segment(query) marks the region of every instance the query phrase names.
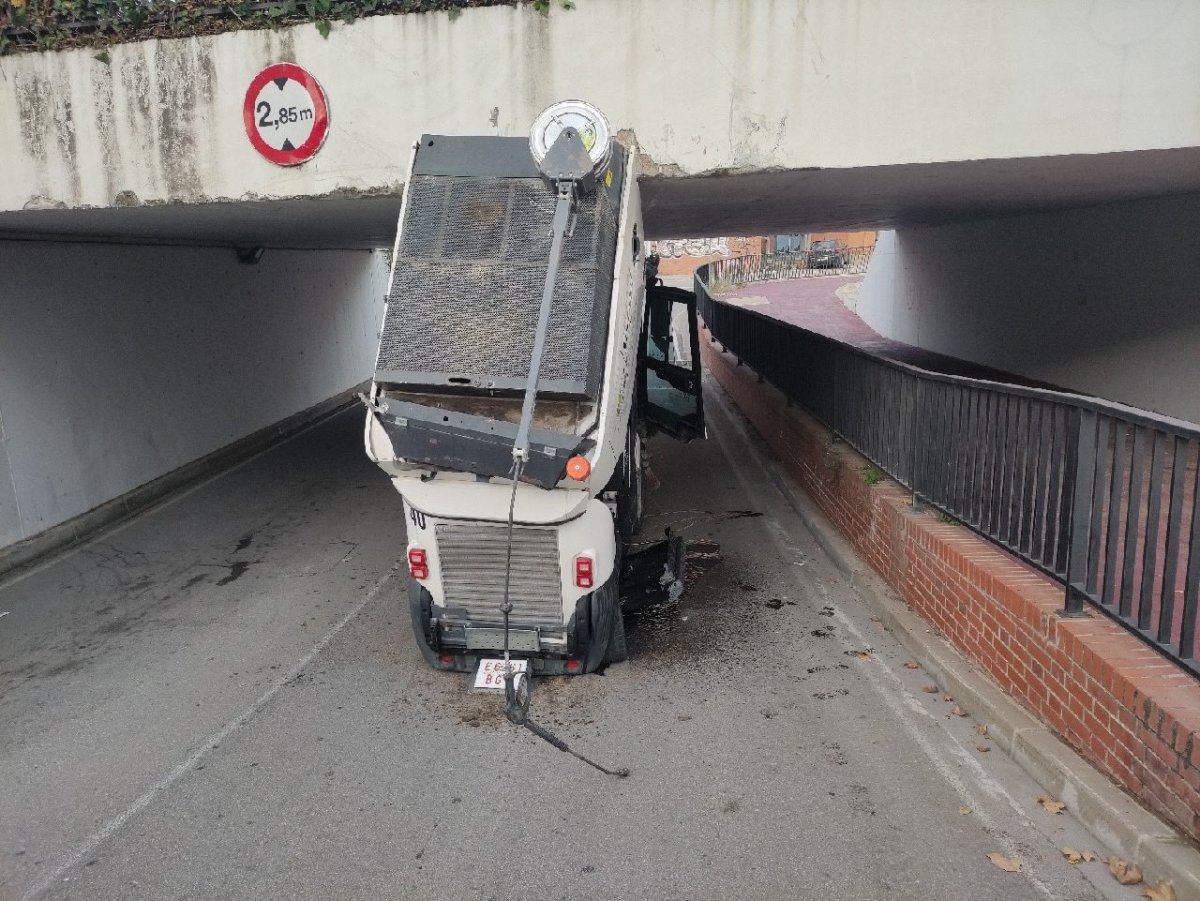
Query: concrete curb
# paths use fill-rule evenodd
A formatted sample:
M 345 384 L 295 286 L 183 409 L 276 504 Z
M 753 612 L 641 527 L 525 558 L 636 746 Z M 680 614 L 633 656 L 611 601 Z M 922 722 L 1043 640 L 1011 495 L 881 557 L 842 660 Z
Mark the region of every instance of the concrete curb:
M 349 389 L 163 475 L 99 506 L 15 544 L 0 549 L 0 580 L 5 580 L 96 537 L 100 533 L 145 511 L 203 480 L 227 470 L 292 437 L 352 404 L 358 392 L 370 385 L 366 382 Z
M 1172 882 L 1178 901 L 1200 901 L 1200 853 L 1174 829 L 1150 813 L 1067 746 L 1045 726 L 969 662 L 967 658 L 917 614 L 863 561 L 817 506 L 777 465 L 764 440 L 715 378 L 707 378 L 705 389 L 721 392 L 715 399 L 754 438 L 758 460 L 834 565 L 845 575 L 865 603 L 943 689 L 977 720 L 988 725 L 988 736 L 1049 793 L 1066 802 L 1073 815 L 1097 838 L 1140 867 L 1151 885 L 1165 879 Z

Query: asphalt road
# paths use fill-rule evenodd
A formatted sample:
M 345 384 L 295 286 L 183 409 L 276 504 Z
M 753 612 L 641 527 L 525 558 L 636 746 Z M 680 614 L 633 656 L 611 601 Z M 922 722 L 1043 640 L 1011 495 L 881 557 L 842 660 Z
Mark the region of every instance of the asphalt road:
M 1062 845 L 1104 852 L 1068 813 L 1056 816 L 1036 805 L 1040 789 L 997 749 L 981 754 L 973 720 L 952 715 L 953 702 L 921 690 L 929 684 L 820 551 L 774 483 L 736 416 L 714 396 L 707 443 L 653 442 L 648 539 L 670 523 L 701 544 L 693 550 L 691 586 L 678 605 L 628 620 L 632 659 L 599 675 L 539 681 L 532 716 L 587 755 L 633 772 L 626 780 L 604 776 L 504 721 L 496 697 L 467 693 L 464 676 L 429 671 L 413 647 L 406 615 L 401 506 L 387 479 L 363 457 L 358 410 L 333 419 L 86 546 L 0 587 L 0 736 L 0 896 L 7 898 L 429 898 L 912 899 L 1137 898 L 1098 862 L 1071 866 L 1060 855 Z M 1023 872 L 1007 873 L 989 863 L 988 852 L 1023 858 Z

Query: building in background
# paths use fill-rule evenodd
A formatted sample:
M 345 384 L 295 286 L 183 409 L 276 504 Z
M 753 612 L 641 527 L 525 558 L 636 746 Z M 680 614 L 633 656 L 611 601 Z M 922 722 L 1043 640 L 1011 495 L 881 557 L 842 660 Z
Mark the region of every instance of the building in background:
M 665 276 L 691 275 L 699 266 L 720 258 L 772 253 L 798 253 L 807 250 L 813 242 L 820 240 L 839 240 L 848 248 L 873 248 L 876 240 L 876 231 L 858 231 L 762 236 L 691 238 L 650 241 L 648 247 L 650 253 L 658 253 L 661 258 L 659 272 Z

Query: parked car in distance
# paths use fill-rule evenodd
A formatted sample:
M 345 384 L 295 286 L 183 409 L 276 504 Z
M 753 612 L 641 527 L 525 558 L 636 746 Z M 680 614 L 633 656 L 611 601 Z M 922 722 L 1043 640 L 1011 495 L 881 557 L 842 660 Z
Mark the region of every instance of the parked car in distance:
M 839 240 L 818 240 L 812 244 L 809 250 L 809 268 L 844 268 L 847 264 L 848 256 L 846 246 Z

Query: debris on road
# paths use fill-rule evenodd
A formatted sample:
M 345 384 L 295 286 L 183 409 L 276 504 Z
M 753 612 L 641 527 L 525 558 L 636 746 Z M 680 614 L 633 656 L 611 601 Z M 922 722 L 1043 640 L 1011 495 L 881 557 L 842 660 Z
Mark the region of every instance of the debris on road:
M 996 852 L 991 852 L 986 855 L 992 864 L 998 868 L 1007 872 L 1021 872 L 1023 867 L 1023 862 L 1020 857 L 1008 858 Z
M 1150 901 L 1176 901 L 1176 896 L 1171 882 L 1164 880 L 1159 882 L 1157 886 L 1149 886 L 1143 891 L 1142 895 Z
M 1118 882 L 1123 885 L 1135 885 L 1143 881 L 1143 873 L 1138 866 L 1112 855 L 1106 862 L 1111 873 Z
M 982 735 L 988 735 L 988 728 L 986 724 L 980 724 L 976 729 L 977 734 Z
M 1097 855 L 1091 851 L 1078 851 L 1069 847 L 1065 847 L 1060 850 L 1064 858 L 1071 864 L 1077 864 L 1081 862 L 1091 862 L 1097 859 Z
M 920 668 L 920 664 L 915 661 L 910 659 L 903 664 L 905 668 L 912 669 L 916 669 Z
M 977 745 L 977 750 L 981 753 L 988 753 L 991 749 L 989 745 L 983 744 L 982 743 Z
M 938 687 L 935 685 L 928 685 L 922 688 L 922 692 L 930 694 L 936 694 L 938 691 Z
M 951 713 L 956 716 L 961 717 L 965 717 L 968 715 L 960 706 L 956 705 L 952 710 Z
M 1061 814 L 1067 808 L 1065 802 L 1054 799 L 1048 795 L 1042 794 L 1037 800 L 1038 804 L 1048 811 L 1053 814 Z
M 960 806 L 959 811 L 960 815 L 967 815 L 972 812 L 972 808 L 968 806 Z

